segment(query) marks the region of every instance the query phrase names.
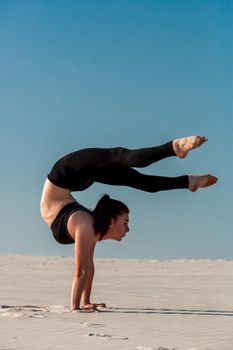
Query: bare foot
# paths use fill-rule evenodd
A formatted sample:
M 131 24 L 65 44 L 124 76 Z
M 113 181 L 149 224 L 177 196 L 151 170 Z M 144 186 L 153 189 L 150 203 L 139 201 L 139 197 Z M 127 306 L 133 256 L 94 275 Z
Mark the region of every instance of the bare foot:
M 204 188 L 215 184 L 218 180 L 215 176 L 208 174 L 204 175 L 189 175 L 189 189 L 191 192 L 195 192 L 200 188 Z
M 189 136 L 191 137 L 186 137 L 174 140 L 173 143 L 173 148 L 176 155 L 180 158 L 185 158 L 188 153 L 191 150 L 201 146 L 204 143 L 208 141 L 208 138 L 207 138 L 203 136 Z

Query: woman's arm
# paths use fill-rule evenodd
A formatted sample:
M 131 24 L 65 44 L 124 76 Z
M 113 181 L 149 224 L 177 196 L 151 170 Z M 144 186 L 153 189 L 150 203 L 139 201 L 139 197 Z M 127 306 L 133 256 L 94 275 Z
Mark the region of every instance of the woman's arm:
M 91 303 L 90 299 L 92 287 L 92 284 L 94 276 L 95 271 L 94 266 L 94 251 L 96 244 L 96 242 L 94 242 L 94 243 L 91 247 L 89 252 L 88 273 L 86 281 L 86 284 L 83 291 L 82 298 L 82 303 L 84 308 L 87 309 L 92 310 L 96 310 L 98 306 L 106 308 L 106 304 L 105 303 L 101 303 L 95 304 L 97 303 Z
M 87 275 L 85 287 L 84 286 L 82 297 L 82 302 L 83 306 L 90 304 L 90 297 L 92 288 L 92 284 L 94 276 L 95 271 L 94 266 L 94 251 L 96 244 L 96 242 L 94 242 L 91 247 L 89 251 L 88 260 L 88 273 Z
M 71 310 L 76 310 L 80 308 L 80 304 L 81 296 L 87 283 L 89 272 L 90 267 L 89 260 L 89 255 L 90 247 L 93 242 L 93 228 L 88 225 L 83 224 L 78 226 L 75 234 L 75 268 L 72 288 L 71 295 Z

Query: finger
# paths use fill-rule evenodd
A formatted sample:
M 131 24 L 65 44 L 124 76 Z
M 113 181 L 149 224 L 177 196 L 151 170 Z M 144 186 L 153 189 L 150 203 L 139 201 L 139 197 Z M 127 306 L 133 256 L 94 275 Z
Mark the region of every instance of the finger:
M 93 306 L 89 306 L 87 307 L 83 307 L 81 310 L 84 312 L 94 312 L 99 310 L 95 307 Z
M 98 306 L 101 307 L 106 308 L 106 304 L 104 303 L 99 303 Z
M 98 304 L 90 303 L 88 304 L 86 304 L 82 307 L 84 308 L 88 308 L 86 309 L 90 308 L 94 308 L 97 307 Z

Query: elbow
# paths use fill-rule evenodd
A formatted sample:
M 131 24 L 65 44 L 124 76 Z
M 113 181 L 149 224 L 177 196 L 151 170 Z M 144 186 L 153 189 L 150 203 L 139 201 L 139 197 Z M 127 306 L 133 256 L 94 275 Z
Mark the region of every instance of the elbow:
M 83 268 L 79 268 L 75 270 L 74 275 L 74 279 L 79 279 L 85 277 L 87 274 L 87 270 Z

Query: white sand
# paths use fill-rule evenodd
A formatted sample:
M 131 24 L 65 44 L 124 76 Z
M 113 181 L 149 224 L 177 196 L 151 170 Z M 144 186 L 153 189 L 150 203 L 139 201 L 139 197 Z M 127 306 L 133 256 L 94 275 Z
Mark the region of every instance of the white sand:
M 140 260 L 96 260 L 96 273 L 93 290 L 92 302 L 105 302 L 108 307 L 105 312 L 87 313 L 72 313 L 68 310 L 73 270 L 73 259 L 65 257 L 24 257 L 12 255 L 0 255 L 0 349 L 21 350 L 31 349 L 45 350 L 73 349 L 92 350 L 112 349 L 133 350 L 188 350 L 233 350 L 233 261 L 220 260 L 216 261 L 208 260 L 189 261 L 181 260 L 172 261 Z

